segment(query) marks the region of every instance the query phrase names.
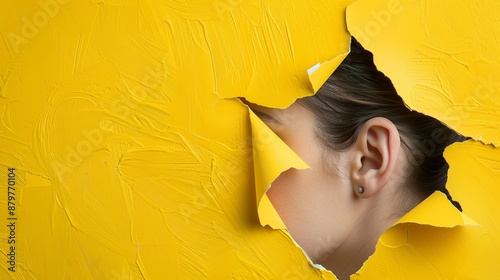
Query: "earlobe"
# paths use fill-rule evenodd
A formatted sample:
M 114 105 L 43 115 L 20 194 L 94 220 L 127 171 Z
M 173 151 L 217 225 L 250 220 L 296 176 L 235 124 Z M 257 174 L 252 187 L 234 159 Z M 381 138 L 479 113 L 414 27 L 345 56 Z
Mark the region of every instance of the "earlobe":
M 396 164 L 400 147 L 400 140 L 399 133 L 396 126 L 389 120 L 385 118 L 378 117 L 371 119 L 364 124 L 361 129 L 353 147 L 354 156 L 350 172 L 353 190 L 358 197 L 368 198 L 375 194 L 387 184 Z

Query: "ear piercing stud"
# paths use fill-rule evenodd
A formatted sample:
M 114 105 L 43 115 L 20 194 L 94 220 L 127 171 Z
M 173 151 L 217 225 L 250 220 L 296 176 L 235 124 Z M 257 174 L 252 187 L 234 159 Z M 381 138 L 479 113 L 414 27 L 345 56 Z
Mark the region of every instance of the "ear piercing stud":
M 358 187 L 358 191 L 360 194 L 364 193 L 364 188 L 361 186 Z

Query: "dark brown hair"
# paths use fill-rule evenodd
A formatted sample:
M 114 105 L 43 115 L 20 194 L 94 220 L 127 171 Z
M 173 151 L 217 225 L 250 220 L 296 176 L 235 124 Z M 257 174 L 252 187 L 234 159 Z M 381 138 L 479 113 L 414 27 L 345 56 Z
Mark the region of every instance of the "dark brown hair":
M 406 181 L 409 186 L 413 186 L 412 192 L 423 199 L 437 190 L 443 192 L 454 205 L 461 211 L 461 205 L 452 199 L 445 186 L 447 178 L 448 165 L 443 156 L 444 149 L 449 145 L 458 141 L 464 141 L 466 138 L 458 134 L 439 121 L 431 117 L 409 109 L 396 91 L 390 79 L 377 69 L 373 61 L 373 54 L 365 49 L 352 37 L 350 53 L 315 95 L 298 100 L 315 114 L 317 121 L 316 133 L 326 147 L 338 151 L 342 151 L 351 147 L 357 138 L 359 131 L 365 122 L 375 117 L 384 117 L 393 122 L 398 129 L 402 142 L 410 152 Z

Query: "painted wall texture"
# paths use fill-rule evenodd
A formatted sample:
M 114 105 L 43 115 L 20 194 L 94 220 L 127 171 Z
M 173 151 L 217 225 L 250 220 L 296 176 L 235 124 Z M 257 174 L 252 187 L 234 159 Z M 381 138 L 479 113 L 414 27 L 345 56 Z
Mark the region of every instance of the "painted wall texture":
M 287 233 L 264 192 L 273 180 L 287 168 L 307 168 L 306 164 L 266 126 L 236 96 L 264 106 L 285 108 L 297 98 L 313 95 L 349 52 L 350 33 L 374 54 L 376 65 L 391 78 L 408 107 L 437 118 L 472 140 L 450 146 L 444 154 L 450 165 L 448 189 L 464 208 L 463 214 L 446 207 L 419 206 L 382 235 L 375 253 L 351 279 L 500 279 L 496 264 L 500 253 L 500 189 L 500 35 L 500 5 L 495 1 L 426 1 L 422 0 L 290 1 L 201 0 L 197 1 L 115 0 L 34 0 L 6 2 L 0 12 L 0 246 L 0 279 L 337 279 L 331 272 L 314 267 Z M 447 198 L 436 192 L 431 199 L 438 205 Z

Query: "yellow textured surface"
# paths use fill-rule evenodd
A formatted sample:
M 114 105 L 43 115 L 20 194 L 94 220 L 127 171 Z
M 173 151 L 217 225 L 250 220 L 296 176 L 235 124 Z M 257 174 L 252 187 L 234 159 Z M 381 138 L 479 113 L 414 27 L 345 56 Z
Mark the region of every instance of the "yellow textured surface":
M 498 185 L 500 177 L 500 150 L 490 145 L 485 145 L 475 140 L 463 143 L 457 143 L 445 150 L 445 156 L 450 165 L 448 187 L 454 198 L 459 201 L 469 217 L 460 214 L 441 192 L 436 192 L 409 213 L 383 234 L 378 243 L 376 251 L 352 279 L 377 279 L 383 275 L 385 279 L 498 279 L 500 275 L 496 264 L 500 250 L 500 240 L 498 222 L 500 211 L 498 204 Z
M 347 26 L 352 35 L 356 37 L 364 47 L 373 52 L 376 66 L 390 77 L 399 93 L 411 108 L 437 118 L 464 135 L 487 143 L 500 144 L 500 51 L 500 4 L 496 1 L 434 1 L 402 0 L 376 1 L 358 0 L 347 8 Z M 444 228 L 424 226 L 412 223 L 397 225 L 386 232 L 380 240 L 376 252 L 359 272 L 359 279 L 372 279 L 372 275 L 384 275 L 389 279 L 496 279 L 500 277 L 494 261 L 500 254 L 500 230 L 498 223 L 500 208 L 497 202 L 500 197 L 498 186 L 500 182 L 500 151 L 496 148 L 476 142 L 470 142 L 452 145 L 444 154 L 450 165 L 447 187 L 454 198 L 460 202 L 464 209 L 465 216 L 445 215 L 443 206 L 425 209 L 416 217 L 407 216 L 402 219 L 429 217 L 426 223 L 437 225 Z M 452 220 L 457 224 L 479 224 L 480 226 L 445 228 L 453 225 Z M 398 241 L 398 237 L 405 237 Z
M 259 217 L 262 226 L 269 225 L 275 229 L 285 229 L 285 226 L 276 212 L 270 201 L 265 193 L 275 179 L 279 176 L 281 172 L 290 168 L 296 168 L 298 169 L 309 168 L 307 164 L 296 154 L 268 127 L 250 110 L 250 120 L 252 125 L 253 153 L 253 158 L 255 177 L 255 184 Z
M 412 109 L 438 118 L 459 132 L 484 142 L 500 145 L 500 56 L 499 52 L 500 38 L 500 2 L 490 0 L 466 1 L 386 0 L 382 1 L 358 0 L 347 9 L 347 23 L 349 31 L 366 48 L 374 53 L 374 60 L 379 69 L 391 78 L 398 92 Z
M 43 0 L 9 2 L 0 11 L 0 189 L 0 221 L 1 279 L 336 279 L 331 273 L 313 267 L 285 231 L 272 229 L 264 224 L 279 228 L 284 227 L 264 194 L 274 176 L 291 167 L 308 167 L 240 102 L 230 97 L 243 96 L 253 103 L 283 108 L 299 97 L 313 94 L 348 52 L 349 40 L 344 17 L 347 1 L 294 2 L 268 1 L 111 1 Z M 473 141 L 451 147 L 446 155 L 451 162 L 449 189 L 464 207 L 466 215 L 482 226 L 443 228 L 450 225 L 421 220 L 398 224 L 383 235 L 376 253 L 357 274 L 362 279 L 407 279 L 464 278 L 497 279 L 494 262 L 499 253 L 498 200 L 500 194 L 495 187 L 500 181 L 499 150 Z M 452 90 L 412 91 L 409 104 L 420 111 L 423 104 L 432 104 L 427 112 L 444 118 L 438 105 L 452 97 L 451 116 L 463 117 L 463 123 L 449 123 L 467 135 L 498 143 L 498 89 L 493 82 L 498 80 L 498 44 L 492 46 L 497 35 L 486 32 L 499 10 L 490 3 L 471 10 L 472 21 L 478 30 L 470 44 L 450 49 L 461 57 L 446 56 L 463 66 L 463 61 L 481 61 L 463 69 L 446 63 L 459 82 L 438 76 Z M 395 3 L 384 1 L 359 1 L 357 14 L 371 20 L 376 7 L 388 7 L 399 14 L 380 30 L 380 46 L 414 46 L 399 33 L 422 21 L 403 20 L 405 13 L 420 13 L 419 1 Z M 412 88 L 415 77 L 398 80 L 398 72 L 386 70 L 398 87 Z M 477 92 L 492 98 L 478 100 L 471 89 L 472 78 L 487 81 Z M 448 8 L 443 4 L 426 26 L 432 30 L 440 28 L 439 15 Z M 424 78 L 435 78 L 436 73 L 419 67 L 410 69 Z M 455 38 L 440 29 L 435 37 L 451 43 Z M 445 214 L 443 220 L 459 226 L 465 219 L 460 215 L 451 222 Z M 15 189 L 7 190 L 9 174 L 15 174 Z M 439 210 L 429 207 L 422 210 L 424 216 Z M 309 75 L 306 71 L 318 63 L 321 67 Z M 492 81 L 495 95 L 488 91 L 488 81 Z M 15 255 L 14 269 L 10 270 L 12 251 Z M 411 50 L 403 58 L 412 61 Z M 406 69 L 404 61 L 395 68 Z M 466 20 L 458 26 L 469 28 Z

